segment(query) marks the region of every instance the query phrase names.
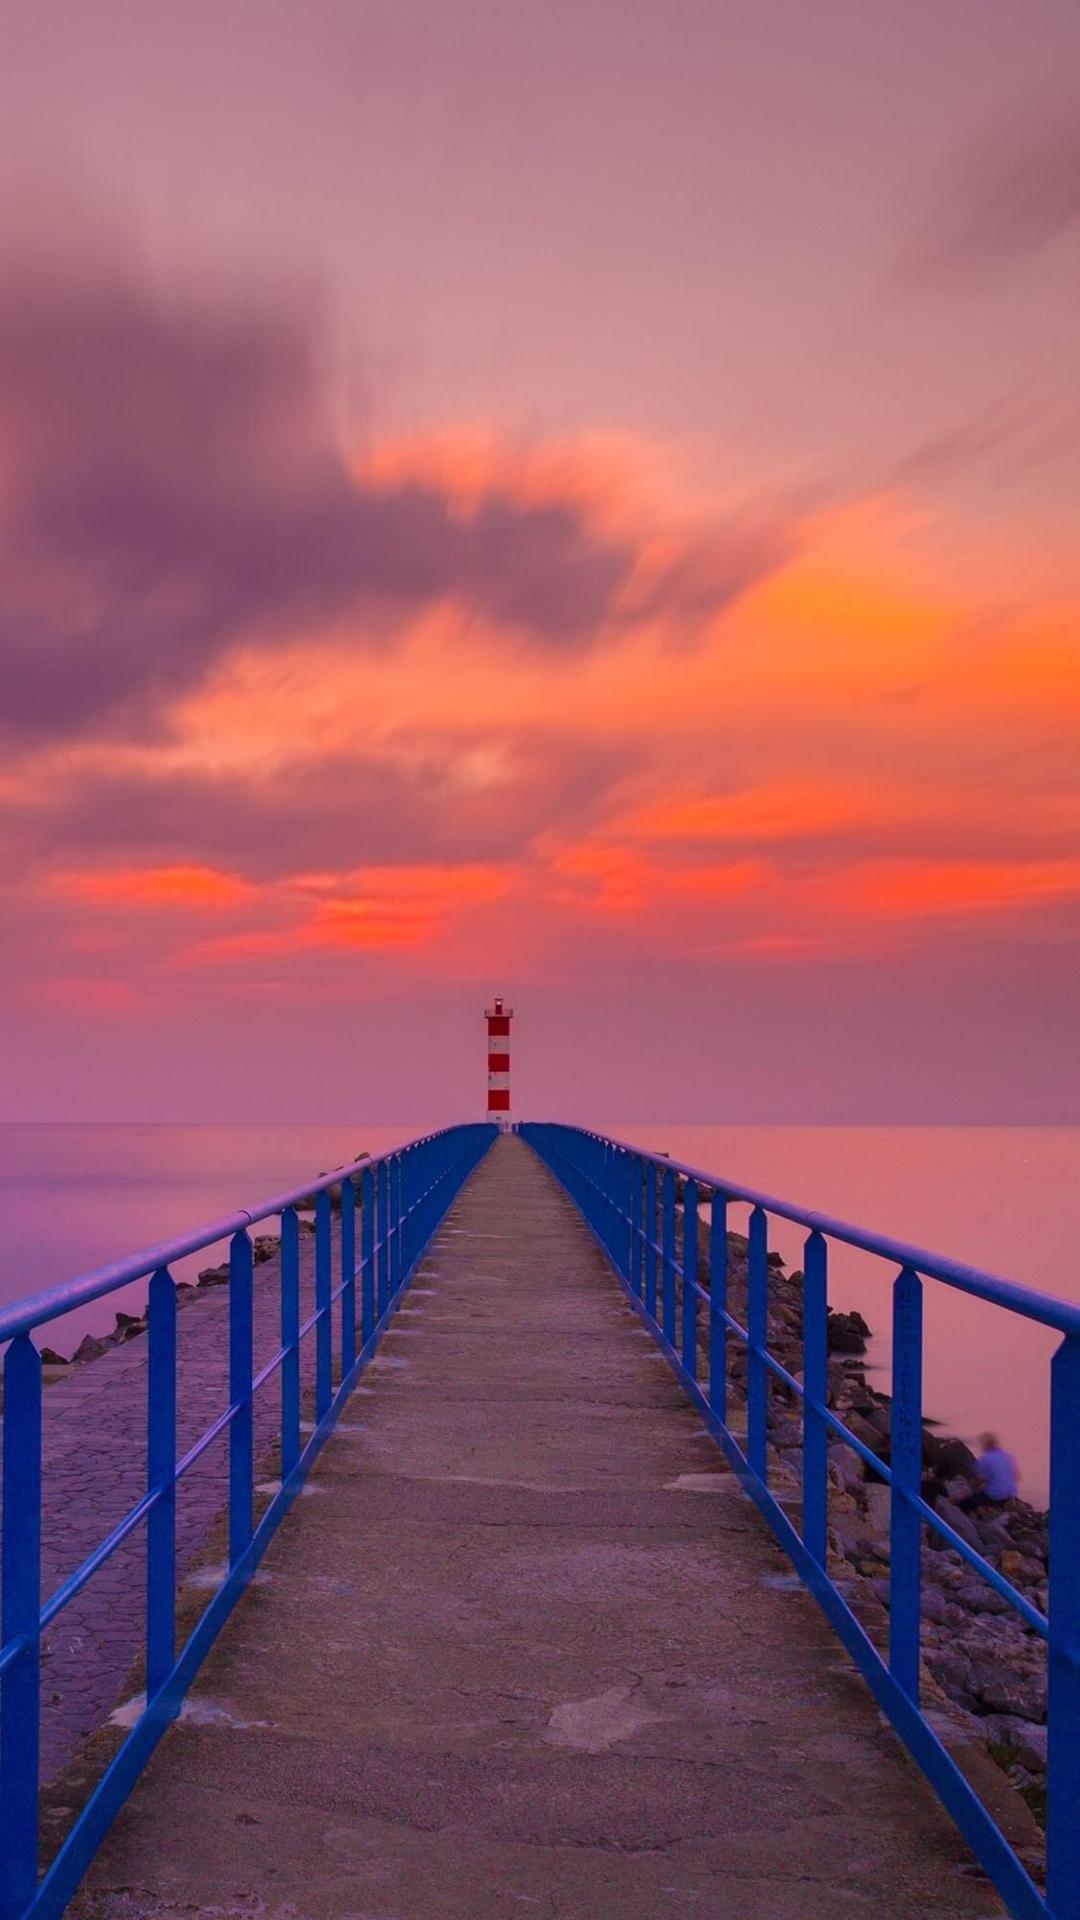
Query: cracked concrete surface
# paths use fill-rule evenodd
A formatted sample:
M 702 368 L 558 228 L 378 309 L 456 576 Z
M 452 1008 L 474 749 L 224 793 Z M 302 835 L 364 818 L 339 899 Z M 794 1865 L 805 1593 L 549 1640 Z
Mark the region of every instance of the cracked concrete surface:
M 987 1920 L 1002 1909 L 805 1594 L 782 1579 L 787 1565 L 666 1370 L 655 1366 L 605 1261 L 549 1175 L 518 1140 L 501 1141 L 462 1194 L 386 1347 L 392 1361 L 410 1330 L 408 1367 L 383 1366 L 370 1380 L 359 1429 L 328 1445 L 316 1473 L 325 1497 L 295 1507 L 266 1560 L 271 1577 L 248 1593 L 203 1670 L 187 1717 L 169 1733 L 102 1850 L 74 1907 L 81 1920 L 240 1914 L 295 1920 L 495 1920 L 519 1912 L 553 1920 L 654 1920 L 665 1914 L 746 1920 Z

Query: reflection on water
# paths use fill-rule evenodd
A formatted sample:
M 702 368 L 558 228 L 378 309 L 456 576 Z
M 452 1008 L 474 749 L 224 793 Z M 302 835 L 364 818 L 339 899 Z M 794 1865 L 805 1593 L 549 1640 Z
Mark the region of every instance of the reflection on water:
M 660 1124 L 611 1128 L 618 1136 L 687 1160 L 728 1177 L 1080 1302 L 1080 1128 L 930 1128 L 682 1127 Z M 378 1152 L 424 1128 L 373 1126 L 262 1126 L 86 1125 L 74 1124 L 0 1125 L 0 1301 L 39 1290 L 354 1158 L 360 1151 Z M 968 1439 L 990 1425 L 1019 1456 L 1028 1498 L 1045 1500 L 1049 1358 L 1055 1336 L 930 1281 L 926 1290 L 926 1408 Z M 831 1259 L 831 1298 L 838 1307 L 859 1306 L 878 1333 L 871 1356 L 887 1386 L 890 1270 L 849 1248 L 835 1247 Z M 87 1332 L 109 1330 L 117 1307 L 131 1306 L 144 1290 L 138 1286 L 82 1311 L 42 1337 L 66 1352 Z M 802 1265 L 801 1235 L 774 1221 L 771 1241 L 793 1265 Z M 180 1265 L 180 1278 L 222 1256 L 210 1252 Z
M 1080 1128 L 692 1127 L 648 1125 L 611 1129 L 621 1137 L 690 1162 L 746 1185 L 915 1244 L 1080 1303 Z M 925 1289 L 925 1404 L 927 1412 L 971 1441 L 985 1427 L 996 1429 L 1021 1462 L 1024 1496 L 1043 1505 L 1047 1492 L 1049 1362 L 1056 1335 L 930 1280 Z M 830 1245 L 830 1299 L 838 1308 L 860 1307 L 878 1336 L 870 1351 L 879 1384 L 887 1388 L 892 1269 L 850 1248 Z M 793 1266 L 802 1266 L 802 1235 L 774 1219 L 769 1240 Z M 730 1222 L 742 1231 L 746 1224 L 733 1207 Z

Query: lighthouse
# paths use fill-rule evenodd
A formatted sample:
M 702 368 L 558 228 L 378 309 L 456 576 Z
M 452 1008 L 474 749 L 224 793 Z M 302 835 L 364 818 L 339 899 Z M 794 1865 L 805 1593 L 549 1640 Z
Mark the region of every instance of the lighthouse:
M 487 1119 L 502 1131 L 509 1130 L 511 1124 L 510 1101 L 510 1035 L 513 1010 L 505 1006 L 502 998 L 496 996 L 492 1006 L 485 1013 L 487 1028 Z

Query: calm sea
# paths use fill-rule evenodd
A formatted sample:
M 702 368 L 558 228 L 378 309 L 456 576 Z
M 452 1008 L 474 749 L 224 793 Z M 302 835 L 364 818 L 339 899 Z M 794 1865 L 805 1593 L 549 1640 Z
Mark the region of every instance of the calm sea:
M 880 1230 L 1080 1302 L 1080 1128 L 686 1127 L 658 1124 L 612 1128 L 621 1138 L 678 1156 L 728 1178 Z M 33 1292 L 356 1157 L 362 1151 L 377 1152 L 423 1129 L 416 1127 L 357 1126 L 0 1125 L 0 1301 Z M 969 1438 L 992 1425 L 1019 1456 L 1028 1497 L 1046 1498 L 1048 1365 L 1054 1337 L 932 1282 L 926 1286 L 926 1410 Z M 831 1298 L 840 1306 L 858 1305 L 878 1332 L 888 1329 L 890 1270 L 850 1249 L 836 1248 L 831 1264 Z M 111 1326 L 117 1298 L 96 1304 L 53 1330 L 52 1341 L 65 1352 L 87 1331 Z M 801 1264 L 799 1235 L 774 1224 L 772 1243 L 794 1264 Z M 882 1385 L 887 1384 L 887 1343 L 879 1338 L 871 1351 Z M 211 1262 L 209 1253 L 188 1264 L 189 1269 Z

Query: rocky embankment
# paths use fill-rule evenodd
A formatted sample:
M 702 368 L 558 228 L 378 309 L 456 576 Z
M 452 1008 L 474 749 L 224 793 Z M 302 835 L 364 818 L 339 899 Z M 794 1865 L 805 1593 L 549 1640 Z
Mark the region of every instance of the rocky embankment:
M 942 1708 L 967 1735 L 978 1735 L 1040 1818 L 1045 1791 L 1047 1694 L 1045 1644 L 1002 1597 L 927 1525 L 922 1536 L 922 1643 L 927 1705 Z M 956 1503 L 978 1490 L 974 1455 L 963 1442 L 923 1426 L 923 1495 L 949 1525 L 1044 1614 L 1047 1607 L 1048 1516 L 1018 1498 L 968 1515 Z M 837 1438 L 829 1448 L 829 1570 L 873 1641 L 884 1648 L 887 1634 L 890 1490 L 853 1448 Z M 890 1449 L 891 1397 L 871 1385 L 865 1356 L 871 1330 L 859 1314 L 829 1314 L 828 1404 L 855 1436 L 887 1465 Z M 770 1253 L 768 1336 L 771 1350 L 794 1377 L 802 1377 L 802 1272 L 786 1272 L 780 1254 Z M 797 1487 L 801 1471 L 801 1406 L 795 1395 L 775 1379 L 770 1383 L 769 1436 L 780 1465 Z M 729 1234 L 729 1298 L 732 1315 L 746 1325 L 747 1241 L 739 1234 Z M 736 1387 L 745 1387 L 746 1354 L 737 1340 L 729 1342 L 729 1370 Z M 709 1235 L 705 1232 L 700 1275 L 707 1285 Z

